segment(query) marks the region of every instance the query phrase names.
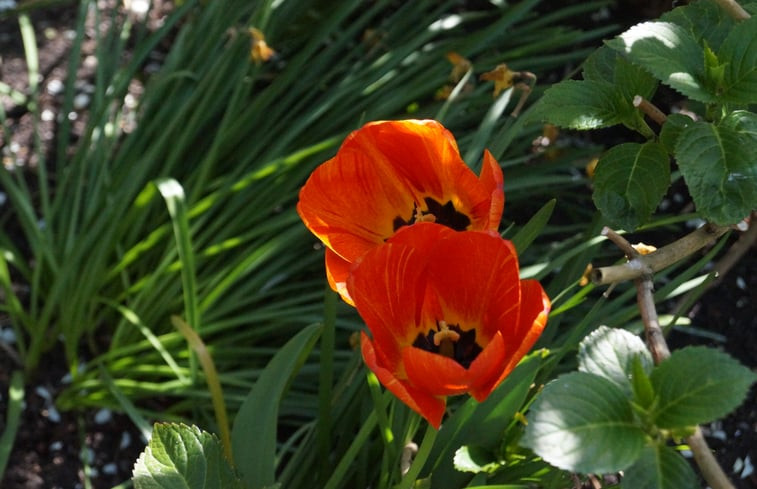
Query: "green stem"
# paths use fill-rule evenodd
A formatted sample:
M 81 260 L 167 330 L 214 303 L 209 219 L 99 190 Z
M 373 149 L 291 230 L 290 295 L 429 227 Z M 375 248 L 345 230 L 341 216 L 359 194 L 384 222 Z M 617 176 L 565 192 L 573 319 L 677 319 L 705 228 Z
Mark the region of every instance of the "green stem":
M 356 459 L 358 454 L 368 440 L 371 433 L 377 424 L 375 410 L 367 418 L 347 450 L 335 468 L 331 476 L 322 489 L 336 489 L 343 480 L 346 474 Z
M 421 470 L 425 465 L 437 436 L 438 432 L 434 427 L 429 424 L 420 447 L 409 469 L 397 487 L 397 489 L 410 489 L 414 485 Z
M 321 337 L 319 384 L 319 402 L 317 440 L 317 445 L 321 460 L 320 477 L 321 485 L 326 482 L 326 479 L 331 472 L 331 463 L 329 459 L 331 434 L 331 408 L 333 388 L 333 358 L 335 346 L 335 328 L 337 295 L 327 285 L 324 300 L 324 326 Z

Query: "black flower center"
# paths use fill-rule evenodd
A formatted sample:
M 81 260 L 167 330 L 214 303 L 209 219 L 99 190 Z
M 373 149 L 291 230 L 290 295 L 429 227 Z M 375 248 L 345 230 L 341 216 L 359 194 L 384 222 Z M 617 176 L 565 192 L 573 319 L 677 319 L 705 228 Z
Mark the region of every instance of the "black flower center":
M 418 205 L 414 203 L 414 212 L 408 221 L 399 216 L 395 217 L 393 221 L 394 232 L 401 227 L 412 224 L 419 221 L 431 221 L 451 228 L 457 231 L 462 231 L 467 229 L 471 222 L 469 217 L 457 210 L 451 200 L 443 204 L 430 197 L 425 197 L 424 201 L 428 210 L 423 210 L 419 209 Z
M 416 338 L 412 346 L 431 352 L 444 355 L 453 359 L 462 366 L 467 369 L 483 349 L 476 341 L 476 333 L 475 329 L 464 331 L 457 325 L 448 325 L 443 321 L 438 321 L 436 330 L 430 329 L 426 334 L 420 333 Z

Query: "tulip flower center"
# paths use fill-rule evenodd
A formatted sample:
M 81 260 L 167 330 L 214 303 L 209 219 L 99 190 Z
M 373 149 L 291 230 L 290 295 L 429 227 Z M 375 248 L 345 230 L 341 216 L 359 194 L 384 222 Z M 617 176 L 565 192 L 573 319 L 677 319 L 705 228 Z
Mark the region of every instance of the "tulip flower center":
M 420 333 L 415 339 L 413 346 L 454 359 L 463 367 L 468 368 L 472 362 L 478 355 L 482 351 L 482 347 L 476 342 L 476 333 L 475 329 L 464 331 L 457 325 L 448 325 L 443 319 L 437 322 L 437 330 L 431 329 L 426 334 Z
M 418 222 L 435 222 L 451 228 L 457 231 L 462 231 L 467 229 L 471 223 L 470 218 L 465 214 L 457 210 L 451 200 L 443 204 L 430 197 L 424 197 L 425 209 L 415 203 L 413 214 L 407 221 L 400 216 L 395 217 L 393 221 L 394 232 L 401 227 Z

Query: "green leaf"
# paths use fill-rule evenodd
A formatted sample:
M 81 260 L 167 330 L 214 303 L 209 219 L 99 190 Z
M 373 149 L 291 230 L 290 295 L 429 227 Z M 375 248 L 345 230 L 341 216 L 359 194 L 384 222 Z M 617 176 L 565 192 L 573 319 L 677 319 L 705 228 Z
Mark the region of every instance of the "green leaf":
M 600 158 L 595 172 L 593 200 L 600 211 L 613 225 L 630 231 L 647 222 L 662 199 L 670 183 L 669 158 L 662 145 L 653 141 L 644 144 L 626 143 L 613 147 Z
M 705 43 L 713 49 L 717 51 L 719 47 L 734 25 L 734 21 L 716 2 L 698 1 L 685 6 L 678 7 L 662 15 L 661 20 L 679 25 L 692 35 L 698 42 Z
M 526 224 L 513 236 L 511 240 L 519 255 L 523 253 L 539 234 L 547 223 L 552 214 L 556 203 L 556 199 L 552 199 L 543 206 L 540 210 L 536 212 Z
M 738 111 L 728 115 L 719 125 L 703 122 L 692 123 L 681 131 L 675 149 L 675 155 L 697 209 L 705 219 L 711 220 L 719 224 L 730 224 L 738 222 L 749 214 L 757 202 L 757 167 L 754 163 L 754 149 L 757 144 L 757 115 L 744 111 Z
M 607 46 L 602 46 L 589 56 L 583 67 L 583 80 L 613 83 L 616 92 L 631 102 L 635 95 L 640 95 L 648 99 L 652 97 L 655 92 L 658 82 L 649 72 L 629 62 L 626 58 Z
M 624 330 L 601 326 L 580 342 L 578 351 L 579 370 L 599 376 L 611 381 L 621 389 L 626 395 L 630 396 L 632 389 L 631 380 L 633 359 L 638 359 L 646 373 L 651 372 L 653 364 L 652 357 L 641 339 L 637 336 Z
M 623 111 L 618 109 L 622 104 L 611 82 L 567 80 L 557 84 L 546 90 L 533 112 L 531 117 L 544 120 L 561 127 L 583 130 L 612 126 L 623 122 Z
M 635 402 L 646 412 L 652 407 L 655 399 L 654 389 L 648 374 L 649 370 L 644 364 L 640 356 L 632 357 L 631 368 L 631 383 Z
M 724 416 L 741 404 L 751 384 L 757 379 L 757 375 L 728 355 L 715 349 L 704 347 L 688 347 L 674 352 L 670 357 L 658 365 L 649 377 L 659 400 L 653 413 L 655 424 L 661 428 L 679 428 L 708 422 Z
M 691 33 L 678 25 L 668 22 L 646 22 L 632 27 L 614 39 L 608 41 L 607 45 L 628 56 L 631 61 L 647 70 L 664 83 L 693 99 L 704 102 L 717 102 L 717 95 L 709 90 L 705 79 L 703 50 Z
M 223 455 L 223 449 L 220 441 L 216 436 L 201 430 L 196 426 L 158 423 L 154 428 L 151 440 L 137 461 L 133 471 L 133 481 L 135 489 L 243 489 L 243 484 L 236 476 L 229 462 Z
M 490 450 L 477 446 L 462 446 L 456 452 L 454 458 L 454 467 L 459 471 L 463 472 L 482 473 L 492 473 L 502 466 Z
M 271 360 L 263 371 L 238 411 L 232 431 L 232 445 L 236 465 L 243 479 L 250 489 L 262 488 L 273 484 L 275 480 L 276 438 L 279 404 L 292 379 L 312 349 L 321 332 L 321 324 L 314 324 L 301 331 L 284 345 Z
M 583 70 L 582 75 L 584 80 L 591 81 L 609 82 L 613 80 L 617 58 L 620 54 L 606 46 L 601 46 L 588 57 L 583 64 Z
M 752 17 L 739 22 L 729 33 L 718 54 L 719 59 L 726 64 L 725 71 L 720 94 L 725 101 L 748 104 L 757 101 L 757 17 Z
M 655 444 L 644 447 L 638 460 L 625 471 L 621 487 L 625 489 L 676 489 L 697 487 L 697 479 L 688 462 L 671 448 Z
M 551 464 L 563 469 L 585 473 L 603 473 L 623 470 L 636 460 L 644 444 L 645 434 L 637 424 L 628 399 L 622 390 L 611 381 L 599 376 L 583 372 L 573 372 L 559 377 L 547 385 L 532 407 L 529 416 L 529 421 L 522 443 Z
M 671 114 L 667 116 L 665 123 L 662 126 L 660 131 L 659 140 L 669 154 L 673 154 L 675 146 L 682 131 L 694 122 L 692 118 L 683 114 Z
M 522 407 L 541 364 L 542 354 L 537 352 L 524 358 L 517 367 L 487 399 L 480 403 L 472 398 L 463 403 L 442 425 L 429 458 L 433 463 L 429 464 L 434 489 L 456 489 L 464 486 L 468 478 L 464 473 L 455 470 L 453 460 L 458 447 L 471 444 L 493 450 L 497 449 L 508 426 L 512 424 L 515 415 Z

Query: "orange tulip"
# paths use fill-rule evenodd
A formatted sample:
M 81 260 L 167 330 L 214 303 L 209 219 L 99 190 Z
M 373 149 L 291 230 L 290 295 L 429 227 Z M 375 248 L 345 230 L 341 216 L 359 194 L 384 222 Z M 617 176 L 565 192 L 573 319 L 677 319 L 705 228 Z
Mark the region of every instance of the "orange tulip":
M 362 333 L 361 348 L 365 362 L 387 389 L 438 429 L 446 407 L 446 396 L 469 393 L 480 402 L 486 399 L 531 348 L 544 329 L 551 302 L 536 280 L 520 280 L 517 256 L 512 244 L 495 233 L 478 231 L 458 232 L 437 224 L 419 223 L 400 230 L 383 245 L 371 249 L 354 265 L 347 283 L 348 291 L 373 338 Z
M 353 303 L 345 286 L 351 264 L 371 249 L 383 243 L 401 227 L 421 221 L 437 222 L 456 230 L 497 230 L 503 211 L 504 199 L 502 170 L 488 150 L 484 153 L 482 173 L 478 178 L 462 160 L 453 136 L 440 123 L 430 120 L 372 121 L 346 138 L 335 157 L 325 162 L 314 171 L 300 192 L 297 210 L 307 227 L 327 246 L 325 262 L 329 284 L 349 303 Z

